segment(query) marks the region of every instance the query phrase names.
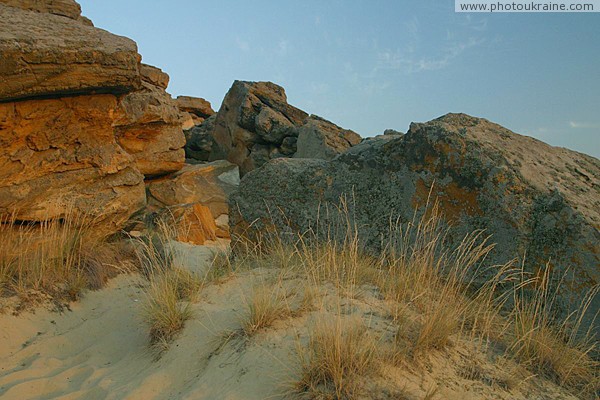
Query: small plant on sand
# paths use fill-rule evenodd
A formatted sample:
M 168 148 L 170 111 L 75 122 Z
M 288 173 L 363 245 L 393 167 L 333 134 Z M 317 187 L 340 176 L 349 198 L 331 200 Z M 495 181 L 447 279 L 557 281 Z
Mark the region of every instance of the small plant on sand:
M 186 321 L 193 317 L 193 313 L 190 302 L 195 301 L 203 286 L 204 282 L 200 277 L 185 269 L 173 265 L 173 250 L 170 242 L 176 233 L 170 225 L 163 221 L 158 221 L 156 231 L 151 233 L 148 238 L 143 238 L 137 241 L 137 250 L 138 258 L 142 267 L 142 271 L 149 282 L 146 292 L 146 300 L 143 307 L 143 319 L 149 328 L 150 344 L 160 352 L 167 349 L 170 343 L 174 338 L 184 327 Z
M 270 327 L 276 321 L 287 317 L 291 315 L 291 311 L 287 299 L 286 293 L 282 287 L 276 284 L 273 285 L 261 284 L 254 288 L 247 301 L 247 312 L 242 322 L 242 330 L 245 336 L 250 337 L 260 330 Z
M 193 315 L 190 303 L 198 294 L 202 285 L 201 280 L 188 271 L 178 268 L 174 268 L 151 276 L 149 286 L 146 293 L 147 297 L 143 311 L 143 319 L 149 327 L 150 340 L 152 345 L 160 350 L 164 350 L 172 340 L 183 328 L 185 324 Z
M 311 398 L 353 399 L 360 389 L 360 383 L 362 379 L 377 374 L 379 363 L 378 343 L 359 319 L 344 319 L 340 317 L 330 319 L 320 318 L 310 327 L 308 345 L 304 347 L 299 346 L 298 352 L 301 369 L 299 381 L 295 384 L 297 392 L 307 395 Z

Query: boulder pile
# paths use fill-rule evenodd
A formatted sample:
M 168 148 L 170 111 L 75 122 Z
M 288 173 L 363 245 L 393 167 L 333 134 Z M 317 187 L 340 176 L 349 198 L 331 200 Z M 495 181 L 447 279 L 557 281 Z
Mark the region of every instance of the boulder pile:
M 255 82 L 235 81 L 226 95 L 216 116 L 207 119 L 203 124 L 192 129 L 187 136 L 186 157 L 200 161 L 226 159 L 239 166 L 242 175 L 259 167 L 274 158 L 305 157 L 329 159 L 361 141 L 360 136 L 352 131 L 343 129 L 336 125 L 319 117 L 311 115 L 289 104 L 283 88 L 271 82 Z

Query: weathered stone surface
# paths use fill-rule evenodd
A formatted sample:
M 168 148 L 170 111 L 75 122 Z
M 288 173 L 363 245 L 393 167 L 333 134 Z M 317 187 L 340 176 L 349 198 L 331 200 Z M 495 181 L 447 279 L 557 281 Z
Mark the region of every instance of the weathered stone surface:
M 465 233 L 484 228 L 496 245 L 488 263 L 501 263 L 526 254 L 526 268 L 534 272 L 550 261 L 550 266 L 559 272 L 571 267 L 567 288 L 561 294 L 564 301 L 580 301 L 583 289 L 588 289 L 600 281 L 600 161 L 592 157 L 562 148 L 556 148 L 531 138 L 516 134 L 494 123 L 462 114 L 449 114 L 427 123 L 412 124 L 408 133 L 402 137 L 387 135 L 362 142 L 331 161 L 302 159 L 283 159 L 273 160 L 261 168 L 248 174 L 242 179 L 239 190 L 231 199 L 231 224 L 234 236 L 244 231 L 254 222 L 250 231 L 264 229 L 267 220 L 284 232 L 318 229 L 317 219 L 326 224 L 324 208 L 329 204 L 339 205 L 340 196 L 346 196 L 361 232 L 361 242 L 368 249 L 378 252 L 389 228 L 390 217 L 411 221 L 415 208 L 422 214 L 432 186 L 432 197 L 438 200 L 445 219 L 453 228 L 449 240 L 459 240 Z M 599 308 L 599 299 L 594 300 L 592 313 Z
M 317 116 L 311 115 L 299 129 L 298 127 L 297 151 L 293 156 L 297 158 L 317 158 L 329 160 L 353 146 L 361 142 L 361 137 L 356 133 L 350 130 L 346 130 L 328 121 Z
M 218 113 L 214 129 L 212 134 L 219 149 L 210 159 L 223 157 L 240 166 L 240 172 L 244 174 L 259 167 L 274 158 L 290 157 L 302 148 L 302 157 L 318 157 L 329 158 L 343 150 L 360 141 L 360 137 L 352 131 L 345 130 L 327 121 L 315 116 L 310 117 L 303 111 L 288 104 L 284 88 L 270 82 L 250 82 L 236 81 L 228 92 Z M 304 139 L 299 138 L 300 133 Z
M 52 14 L 62 16 L 76 20 L 78 20 L 81 16 L 81 8 L 79 4 L 73 0 L 0 0 L 0 4 L 4 4 L 8 6 L 19 8 L 26 10 Z
M 393 129 L 385 129 L 383 133 L 383 135 L 395 135 L 399 136 L 400 135 L 404 135 L 404 133 Z
M 212 135 L 212 132 L 214 128 L 214 123 L 216 119 L 216 115 L 213 115 L 205 120 L 202 124 L 193 127 L 192 129 L 184 131 L 186 140 L 185 151 L 186 160 L 187 159 L 202 161 L 208 161 L 213 153 L 214 152 L 218 152 L 218 147 Z
M 237 188 L 239 184 L 239 171 L 238 167 L 224 160 L 220 160 L 211 163 L 192 165 L 188 164 L 180 171 L 169 176 L 154 180 L 147 183 L 148 207 L 150 211 L 157 210 L 174 206 L 199 204 L 208 208 L 212 214 L 214 221 L 229 213 L 229 197 Z
M 283 140 L 279 150 L 283 155 L 288 156 L 292 156 L 296 153 L 297 149 L 297 140 L 299 140 L 295 137 L 291 136 L 287 137 Z
M 212 108 L 210 102 L 204 99 L 195 97 L 187 96 L 178 96 L 175 100 L 177 105 L 181 111 L 188 112 L 201 118 L 207 118 L 216 113 Z
M 210 209 L 203 205 L 197 203 L 195 204 L 188 204 L 175 206 L 166 208 L 162 213 L 165 220 L 174 222 L 170 225 L 175 228 L 177 241 L 197 245 L 202 245 L 209 240 L 213 241 L 217 239 L 217 233 L 218 229 L 216 225 Z
M 113 231 L 121 227 L 127 218 L 145 204 L 143 177 L 135 167 L 133 159 L 116 143 L 112 127 L 117 101 L 113 95 L 94 95 L 0 104 L 0 215 L 5 216 L 15 213 L 16 218 L 23 220 L 39 220 L 64 216 L 70 209 L 97 219 Z
M 118 143 L 129 153 L 133 155 L 137 167 L 141 173 L 149 177 L 167 174 L 181 169 L 185 161 L 185 153 L 183 147 L 185 143 L 185 138 L 181 128 L 181 119 L 180 112 L 169 94 L 159 87 L 144 82 L 142 89 L 123 96 L 120 100 L 120 111 L 114 124 Z
M 270 146 L 274 148 L 277 146 L 276 139 L 281 141 L 287 136 L 298 136 L 293 128 L 302 124 L 308 114 L 288 104 L 284 89 L 270 82 L 253 82 L 235 81 L 225 97 L 216 118 L 213 136 L 220 149 L 218 156 L 222 155 L 228 160 L 239 166 L 242 174 L 250 171 L 258 167 L 268 160 L 269 150 L 264 150 Z M 211 156 L 212 160 L 217 156 Z M 255 151 L 259 153 L 253 155 Z
M 131 40 L 59 15 L 25 10 L 0 4 L 0 101 L 4 101 L 41 96 L 56 96 L 97 92 L 102 93 L 123 93 L 140 87 L 140 79 L 139 66 L 141 57 L 137 52 L 137 45 Z
M 141 63 L 140 68 L 141 79 L 146 82 L 150 84 L 158 87 L 162 89 L 167 89 L 169 81 L 169 75 L 161 70 L 161 69 L 147 64 Z

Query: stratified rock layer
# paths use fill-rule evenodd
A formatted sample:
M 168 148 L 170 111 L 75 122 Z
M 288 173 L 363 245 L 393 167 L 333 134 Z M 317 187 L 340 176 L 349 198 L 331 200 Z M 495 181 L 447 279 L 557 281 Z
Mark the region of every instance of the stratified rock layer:
M 24 101 L 13 103 L 0 103 L 0 215 L 12 215 L 20 220 L 40 220 L 64 216 L 70 212 L 85 214 L 107 224 L 110 229 L 118 227 L 134 212 L 145 205 L 143 177 L 135 167 L 133 158 L 116 143 L 112 126 L 117 100 L 113 95 L 96 95 L 53 99 Z
M 94 27 L 80 15 L 80 6 L 72 0 L 13 1 L 0 0 L 0 219 L 12 217 L 25 221 L 36 221 L 67 216 L 72 213 L 84 214 L 98 226 L 98 232 L 113 233 L 122 228 L 129 217 L 146 206 L 144 175 L 153 176 L 175 172 L 183 166 L 185 138 L 181 129 L 180 111 L 165 90 L 169 76 L 157 68 L 141 63 L 135 42 Z
M 124 93 L 140 87 L 140 56 L 137 52 L 137 45 L 131 40 L 59 15 L 25 10 L 0 4 L 0 101 L 5 101 L 43 96 L 55 96 L 97 92 L 106 93 Z

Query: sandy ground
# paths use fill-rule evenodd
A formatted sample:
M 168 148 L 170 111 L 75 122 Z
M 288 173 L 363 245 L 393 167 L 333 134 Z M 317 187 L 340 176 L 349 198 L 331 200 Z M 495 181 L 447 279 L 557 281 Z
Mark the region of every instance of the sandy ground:
M 316 314 L 310 312 L 284 320 L 248 339 L 231 337 L 231 332 L 239 331 L 241 318 L 245 315 L 248 295 L 256 285 L 269 279 L 274 271 L 257 269 L 245 272 L 206 287 L 194 306 L 194 317 L 172 344 L 160 357 L 150 349 L 147 330 L 140 318 L 146 281 L 137 275 L 122 275 L 112 280 L 104 290 L 87 293 L 80 303 L 73 304 L 70 311 L 59 313 L 42 310 L 17 316 L 0 315 L 0 398 L 4 400 L 47 399 L 260 399 L 291 398 L 290 385 L 298 375 L 297 351 L 306 341 L 307 329 Z M 431 399 L 573 399 L 555 386 L 532 379 L 507 389 L 496 383 L 503 372 L 483 358 L 476 361 L 479 373 L 476 378 L 467 378 L 460 374 L 473 360 L 471 354 L 462 352 L 459 344 L 451 352 L 435 354 L 415 367 L 388 369 L 380 381 L 365 398 L 412 400 L 423 399 L 429 393 L 436 392 Z M 344 305 L 346 313 L 368 318 L 374 329 L 386 330 L 386 320 L 376 296 L 372 296 L 366 291 L 361 298 Z M 191 264 L 193 269 L 200 269 L 207 264 L 213 247 L 186 248 L 191 251 L 179 261 Z M 285 284 L 293 290 L 297 283 L 291 280 Z
M 42 310 L 17 316 L 0 315 L 0 398 L 20 400 L 31 399 L 262 399 L 281 392 L 279 384 L 282 380 L 282 363 L 277 360 L 279 352 L 285 359 L 287 351 L 280 351 L 276 342 L 285 340 L 285 336 L 265 345 L 247 347 L 244 342 L 223 340 L 228 331 L 238 329 L 244 303 L 240 296 L 240 282 L 209 288 L 196 308 L 196 317 L 187 324 L 184 331 L 160 359 L 150 350 L 147 329 L 139 318 L 144 299 L 143 286 L 146 282 L 138 275 L 123 275 L 113 279 L 104 290 L 86 293 L 81 302 L 72 305 L 71 310 L 59 313 Z M 195 255 L 202 259 L 202 250 Z

